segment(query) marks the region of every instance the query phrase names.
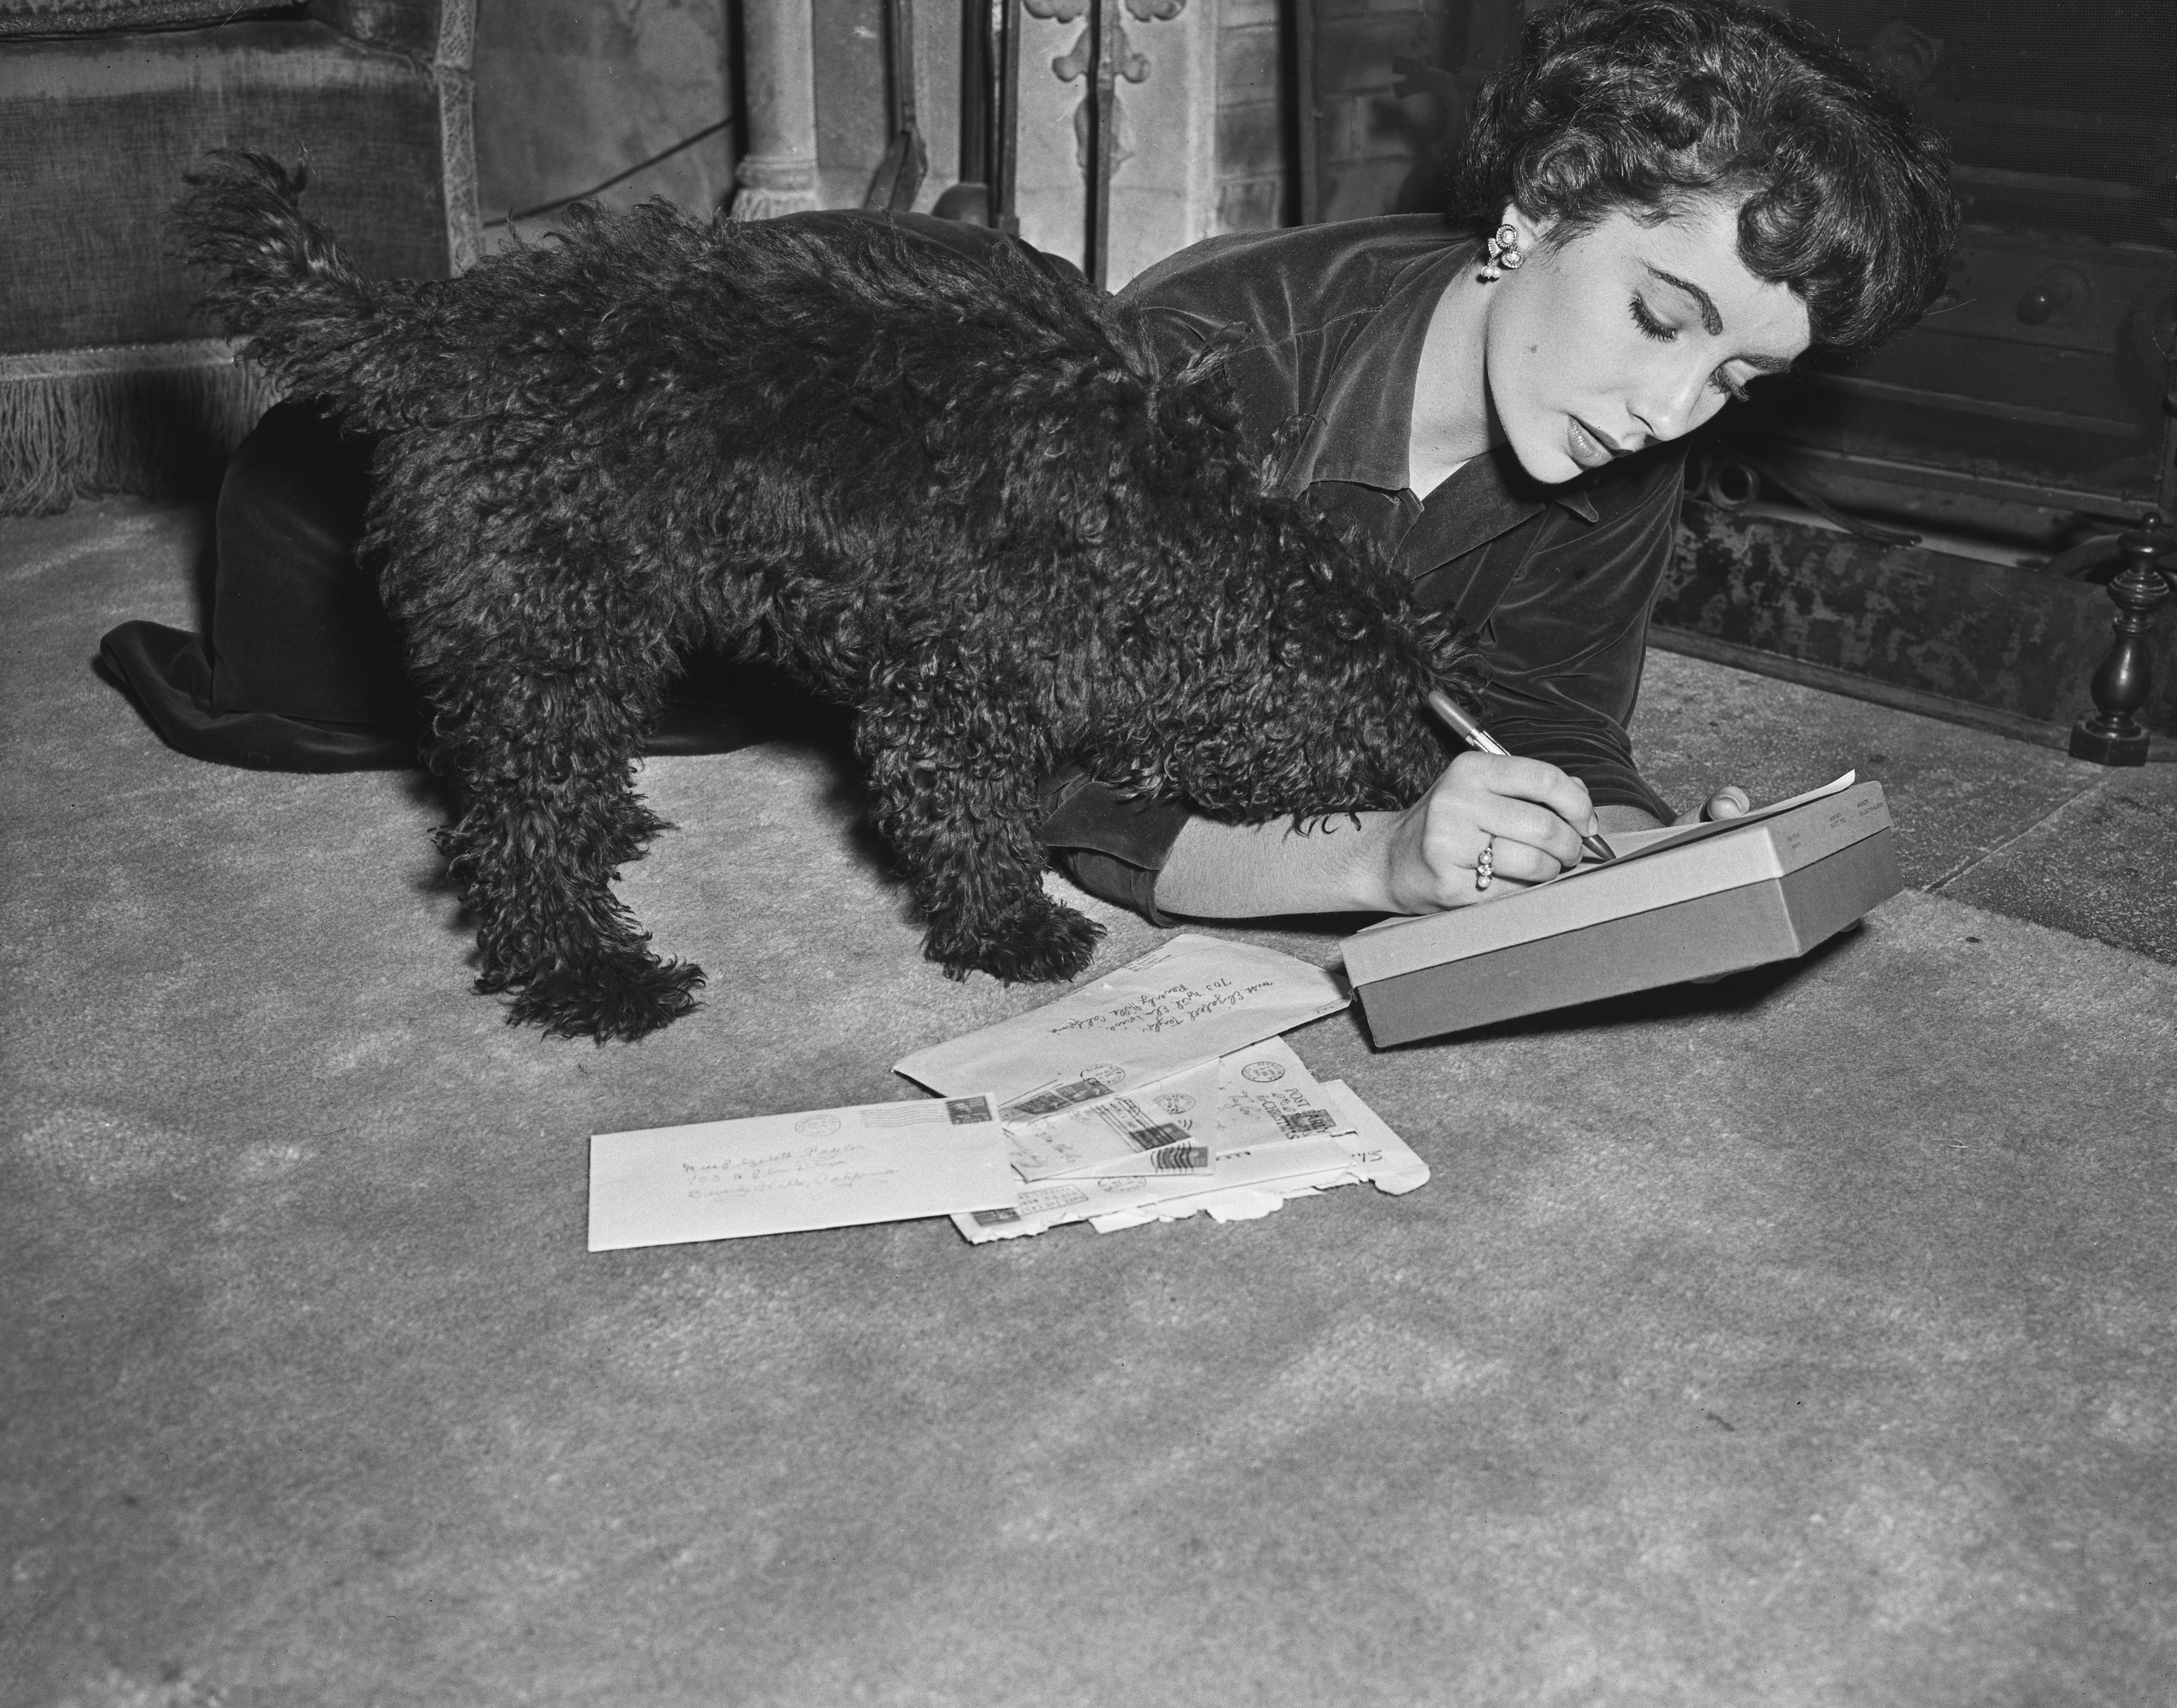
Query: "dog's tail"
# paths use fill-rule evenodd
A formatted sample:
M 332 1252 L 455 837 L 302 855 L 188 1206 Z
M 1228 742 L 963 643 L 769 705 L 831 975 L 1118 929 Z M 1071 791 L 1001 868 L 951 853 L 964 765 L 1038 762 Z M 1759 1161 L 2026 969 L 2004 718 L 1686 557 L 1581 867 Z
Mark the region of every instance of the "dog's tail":
M 210 277 L 202 306 L 230 335 L 247 339 L 246 355 L 299 394 L 325 398 L 364 427 L 389 427 L 384 390 L 372 383 L 374 370 L 385 367 L 399 332 L 388 296 L 401 287 L 368 281 L 326 228 L 302 212 L 301 199 L 309 178 L 307 163 L 291 171 L 270 156 L 252 151 L 217 150 L 183 181 L 188 188 L 170 212 L 168 226 L 183 260 Z

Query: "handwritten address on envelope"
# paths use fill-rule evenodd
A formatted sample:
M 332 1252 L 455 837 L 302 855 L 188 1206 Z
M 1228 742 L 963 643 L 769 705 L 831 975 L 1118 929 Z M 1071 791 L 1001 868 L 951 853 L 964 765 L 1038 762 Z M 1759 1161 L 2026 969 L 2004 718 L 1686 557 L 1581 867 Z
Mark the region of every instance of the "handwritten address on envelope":
M 947 1215 L 973 1205 L 985 1209 L 1009 1203 L 1019 1183 L 1007 1161 L 1004 1134 L 990 1099 L 973 1096 L 844 1107 L 596 1135 L 591 1143 L 590 1251 L 736 1237 Z
M 1039 1119 L 1268 1038 L 1346 1007 L 1350 997 L 1335 976 L 1294 957 L 1241 943 L 1182 933 L 1154 951 L 1059 999 L 979 1031 L 909 1055 L 894 1070 L 947 1096 L 990 1091 L 1008 1122 Z

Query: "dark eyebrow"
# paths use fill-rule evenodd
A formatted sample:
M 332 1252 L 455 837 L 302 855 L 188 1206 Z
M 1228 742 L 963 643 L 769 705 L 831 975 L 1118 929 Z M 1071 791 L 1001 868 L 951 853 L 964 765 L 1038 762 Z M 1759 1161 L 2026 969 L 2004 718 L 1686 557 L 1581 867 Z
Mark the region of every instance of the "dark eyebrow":
M 1720 335 L 1724 330 L 1723 318 L 1708 292 L 1698 285 L 1666 272 L 1650 264 L 1644 264 L 1651 275 L 1666 284 L 1683 291 L 1697 304 L 1705 330 L 1711 336 Z
M 1720 335 L 1725 329 L 1722 317 L 1708 293 L 1696 284 L 1668 273 L 1648 263 L 1644 263 L 1647 271 L 1659 280 L 1683 292 L 1696 303 L 1705 330 L 1711 336 Z M 1765 374 L 1787 372 L 1793 367 L 1792 360 L 1760 355 L 1748 354 L 1732 357 Z

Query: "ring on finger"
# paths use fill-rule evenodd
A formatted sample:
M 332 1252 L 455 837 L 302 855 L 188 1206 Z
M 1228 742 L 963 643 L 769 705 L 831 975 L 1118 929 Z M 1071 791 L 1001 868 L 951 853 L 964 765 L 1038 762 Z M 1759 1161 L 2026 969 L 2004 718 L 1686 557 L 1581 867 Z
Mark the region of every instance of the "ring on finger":
M 1477 890 L 1485 890 L 1492 885 L 1495 878 L 1493 849 L 1495 838 L 1492 836 L 1477 856 L 1475 870 L 1475 886 Z

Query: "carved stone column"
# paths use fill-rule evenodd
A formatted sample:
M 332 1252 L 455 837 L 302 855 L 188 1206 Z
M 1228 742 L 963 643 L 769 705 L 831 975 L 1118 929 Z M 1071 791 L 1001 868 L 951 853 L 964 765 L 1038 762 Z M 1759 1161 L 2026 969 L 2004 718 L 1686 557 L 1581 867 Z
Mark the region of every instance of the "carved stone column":
M 1209 234 L 1214 228 L 1216 179 L 1217 30 L 1221 0 L 1104 0 L 1093 32 L 1089 0 L 1015 0 L 1023 7 L 1015 189 L 1022 235 L 1034 245 L 1092 269 L 1101 261 L 1104 284 L 1114 290 L 1156 260 Z M 1092 253 L 1088 237 L 1094 232 L 1102 253 Z
M 734 220 L 757 220 L 818 207 L 813 41 L 810 0 L 746 0 L 742 18 L 750 152 L 737 164 L 737 190 L 729 213 Z

